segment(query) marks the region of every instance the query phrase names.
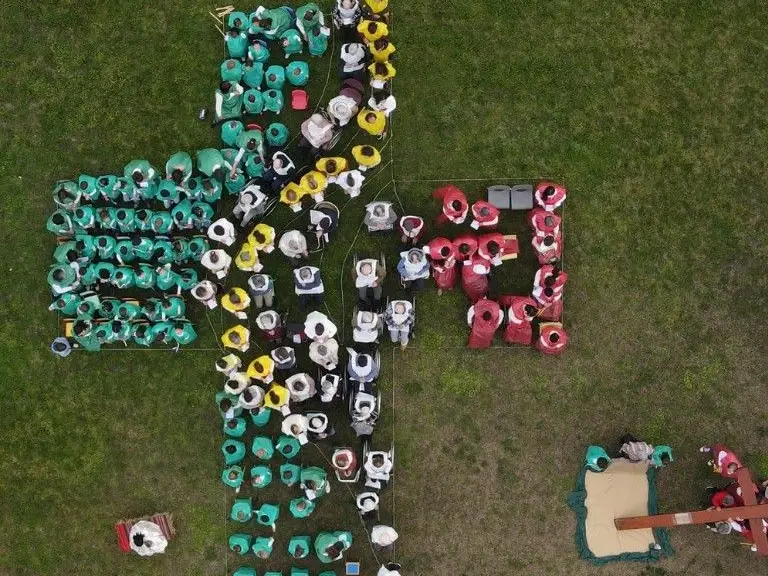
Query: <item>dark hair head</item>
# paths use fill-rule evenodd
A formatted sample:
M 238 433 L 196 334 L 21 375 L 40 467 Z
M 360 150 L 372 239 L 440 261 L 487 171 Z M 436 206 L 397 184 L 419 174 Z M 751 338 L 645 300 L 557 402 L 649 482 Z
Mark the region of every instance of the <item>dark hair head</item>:
M 214 178 L 220 182 L 222 182 L 227 178 L 227 174 L 226 170 L 222 167 L 218 167 L 213 173 L 213 178 Z
M 132 178 L 135 183 L 140 183 L 144 180 L 144 176 L 140 170 L 137 169 L 132 172 Z
M 554 290 L 550 287 L 546 287 L 543 291 L 544 295 L 549 298 L 550 298 L 553 296 L 554 292 Z
M 389 43 L 389 41 L 388 37 L 383 37 L 374 41 L 373 45 L 376 50 L 382 50 L 386 48 Z
M 271 28 L 272 24 L 272 19 L 270 18 L 264 18 L 260 20 L 259 21 L 259 26 L 262 28 L 267 28 L 267 29 Z
M 609 460 L 608 459 L 604 457 L 599 457 L 596 462 L 599 467 L 603 469 L 607 468 L 609 464 Z
M 662 464 L 666 464 L 670 462 L 670 458 L 668 453 L 663 453 L 660 458 L 660 460 Z
M 550 275 L 552 276 L 547 276 L 544 280 L 544 284 L 546 287 L 550 287 L 554 285 L 556 279 L 554 275 Z
M 58 268 L 53 271 L 53 278 L 58 281 L 60 281 L 64 279 L 65 278 L 65 274 L 63 270 L 59 268 Z
M 178 185 L 182 182 L 184 175 L 182 170 L 178 168 L 177 168 L 172 171 L 172 172 L 171 176 L 173 181 Z
M 500 245 L 495 241 L 490 241 L 487 245 L 488 250 L 491 255 L 495 255 L 499 253 L 500 249 Z
M 280 402 L 280 398 L 279 394 L 275 391 L 274 390 L 270 390 L 268 394 L 270 400 L 272 404 L 277 404 Z
M 368 364 L 368 356 L 363 354 L 358 356 L 357 363 L 360 367 L 366 367 Z
M 527 316 L 535 316 L 537 313 L 537 309 L 533 306 L 529 304 L 524 306 L 524 311 Z
M 543 194 L 543 196 L 547 198 L 553 196 L 555 193 L 555 188 L 552 186 L 548 186 L 544 189 Z
M 224 81 L 220 83 L 220 90 L 223 92 L 229 92 L 232 87 L 232 83 L 228 81 Z
M 360 150 L 361 154 L 364 156 L 373 156 L 374 154 L 374 149 L 372 146 L 368 145 L 363 145 Z
M 369 22 L 368 26 L 367 27 L 367 31 L 371 34 L 372 34 L 376 33 L 378 26 L 376 22 Z
M 462 203 L 458 200 L 453 200 L 450 205 L 454 210 L 459 211 L 462 207 Z
M 489 321 L 492 319 L 492 315 L 490 311 L 484 311 L 481 316 L 483 320 L 488 321 Z
M 57 212 L 53 214 L 51 219 L 53 223 L 59 225 L 64 224 L 65 220 L 62 214 L 58 212 Z
M 84 190 L 88 188 L 88 183 L 85 181 L 81 181 L 79 185 L 80 190 Z
M 560 339 L 560 334 L 557 332 L 553 332 L 549 334 L 549 341 L 552 343 L 557 343 Z
M 388 69 L 385 63 L 376 63 L 374 67 L 374 73 L 378 75 L 385 76 L 388 74 Z
M 444 257 L 442 258 L 447 258 L 450 254 L 450 248 L 447 246 L 443 246 L 439 251 L 440 256 Z
M 333 159 L 329 159 L 326 163 L 326 172 L 335 172 L 337 168 L 337 162 Z
M 543 244 L 548 247 L 553 245 L 554 243 L 554 237 L 552 236 L 546 236 L 543 241 Z
M 547 226 L 552 226 L 554 223 L 554 217 L 551 215 L 546 215 L 544 219 L 544 224 Z
M 213 228 L 213 232 L 218 235 L 223 235 L 225 231 L 222 225 L 215 225 Z

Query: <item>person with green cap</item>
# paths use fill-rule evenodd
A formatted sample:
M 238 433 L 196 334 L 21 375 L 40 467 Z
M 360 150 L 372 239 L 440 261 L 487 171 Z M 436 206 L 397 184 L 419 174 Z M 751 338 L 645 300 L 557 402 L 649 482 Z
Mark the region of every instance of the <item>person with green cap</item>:
M 80 287 L 79 270 L 79 266 L 75 262 L 66 264 L 54 264 L 50 269 L 47 278 L 48 283 L 54 295 L 58 296 L 65 293 L 74 291 Z
M 86 198 L 92 202 L 96 201 L 102 196 L 97 186 L 97 179 L 91 175 L 82 174 L 78 177 L 77 186 L 83 198 Z
M 224 158 L 221 152 L 214 148 L 205 148 L 196 153 L 197 168 L 200 172 L 209 178 L 215 177 L 219 182 L 223 181 L 226 175 L 226 166 Z
M 171 155 L 165 165 L 166 179 L 173 182 L 178 186 L 182 186 L 188 181 L 192 174 L 193 166 L 191 157 L 186 151 L 178 151 Z
M 116 225 L 119 232 L 125 234 L 134 232 L 136 228 L 134 220 L 135 214 L 135 210 L 131 208 L 125 208 L 121 207 L 116 209 L 115 215 Z
M 327 473 L 321 468 L 312 465 L 312 467 L 302 468 L 300 476 L 300 486 L 305 492 L 305 496 L 310 500 L 314 500 L 329 493 L 330 491 L 330 484 L 327 479 Z
M 611 458 L 602 447 L 594 445 L 590 445 L 587 449 L 585 457 L 585 465 L 591 470 L 595 472 L 602 472 L 611 464 Z
M 257 427 L 264 427 L 269 423 L 271 416 L 272 411 L 264 407 L 254 409 L 250 410 L 250 414 L 252 423 Z
M 238 11 L 234 11 L 229 14 L 228 18 L 227 23 L 228 28 L 237 30 L 245 32 L 248 28 L 249 23 L 248 16 L 243 12 Z
M 272 89 L 270 89 L 262 94 L 264 105 L 264 110 L 278 114 L 280 113 L 283 107 L 284 103 L 282 92 Z
M 236 522 L 246 523 L 253 517 L 253 510 L 251 498 L 237 498 L 234 502 L 231 508 L 230 515 L 230 519 Z
M 285 83 L 285 69 L 279 65 L 272 65 L 265 71 L 265 81 L 267 88 L 278 90 L 282 89 Z
M 307 39 L 309 33 L 316 29 L 320 29 L 324 27 L 324 16 L 322 11 L 316 3 L 310 2 L 296 9 L 296 25 L 303 38 Z
M 175 204 L 180 201 L 181 195 L 180 195 L 182 188 L 176 185 L 174 181 L 165 179 L 162 179 L 158 184 L 156 191 L 156 199 L 163 203 L 166 210 L 170 209 Z
M 293 55 L 302 53 L 303 46 L 301 37 L 298 31 L 294 29 L 289 29 L 280 35 L 280 43 L 284 51 L 286 60 Z
M 268 126 L 266 133 L 267 144 L 271 147 L 276 148 L 283 147 L 287 142 L 289 133 L 288 129 L 283 123 L 275 122 Z
M 243 68 L 243 83 L 251 90 L 258 90 L 262 83 L 264 75 L 264 63 L 257 61 L 248 61 Z M 244 105 L 248 108 L 248 104 L 244 101 Z M 248 91 L 243 95 L 247 95 Z
M 231 466 L 224 469 L 221 476 L 221 479 L 224 484 L 234 489 L 238 492 L 242 484 L 244 476 L 243 469 L 239 466 Z
M 83 231 L 95 228 L 96 220 L 96 211 L 94 207 L 86 205 L 76 208 L 71 215 L 73 226 L 77 231 Z
M 263 63 L 268 61 L 270 57 L 270 51 L 265 41 L 261 39 L 254 38 L 248 48 L 248 54 L 247 58 L 249 62 L 258 62 Z
M 295 535 L 291 537 L 288 546 L 288 553 L 295 559 L 302 559 L 308 557 L 311 547 L 311 539 L 309 536 Z
M 310 56 L 323 56 L 328 47 L 328 35 L 324 33 L 321 28 L 315 28 L 307 33 L 307 42 Z
M 296 456 L 300 450 L 300 444 L 298 440 L 289 436 L 282 434 L 279 438 L 275 448 L 287 459 L 290 459 Z
M 290 488 L 300 480 L 301 466 L 294 464 L 286 463 L 281 465 L 279 470 L 281 482 Z
M 228 542 L 230 550 L 242 556 L 246 554 L 250 550 L 251 542 L 251 537 L 249 534 L 241 533 L 235 533 L 230 536 Z
M 235 417 L 224 421 L 223 430 L 226 435 L 233 438 L 241 438 L 247 429 L 247 424 L 245 418 L 241 417 Z
M 245 444 L 240 441 L 232 439 L 228 439 L 221 445 L 221 451 L 224 456 L 226 466 L 238 464 L 244 459 L 246 453 Z
M 228 146 L 234 146 L 237 136 L 244 131 L 243 123 L 238 120 L 230 120 L 221 124 L 221 140 Z
M 253 439 L 252 446 L 252 451 L 255 456 L 260 459 L 266 461 L 270 460 L 274 453 L 274 447 L 270 437 L 262 436 L 258 436 Z
M 248 42 L 247 34 L 243 31 L 233 27 L 229 29 L 224 38 L 227 52 L 230 58 L 241 59 L 245 58 L 247 54 Z
M 253 488 L 262 489 L 268 486 L 272 481 L 272 473 L 269 466 L 259 465 L 251 468 L 250 471 L 251 484 Z
M 135 320 L 140 315 L 141 309 L 139 305 L 131 301 L 125 301 L 120 303 L 117 307 L 116 319 L 122 322 L 129 322 Z
M 117 183 L 117 176 L 113 175 L 104 175 L 97 178 L 96 185 L 100 196 L 106 201 L 112 203 L 116 202 L 119 197 L 119 191 L 115 194 L 115 190 Z
M 272 552 L 274 543 L 274 537 L 257 537 L 253 539 L 252 549 L 253 553 L 261 560 L 265 560 L 269 558 Z
M 171 214 L 165 211 L 157 211 L 152 214 L 151 227 L 151 231 L 158 235 L 164 235 L 170 233 L 173 227 L 173 220 Z
M 309 66 L 306 62 L 297 60 L 290 63 L 285 67 L 286 78 L 291 85 L 299 87 L 304 86 L 309 82 Z
M 272 9 L 267 9 L 261 6 L 254 13 L 258 18 L 258 25 L 264 37 L 270 40 L 275 40 L 284 32 L 293 26 L 295 19 L 295 14 L 290 8 L 283 6 Z
M 75 231 L 72 220 L 68 213 L 58 208 L 48 219 L 46 225 L 46 229 L 58 236 L 73 236 Z
M 352 536 L 351 532 L 345 531 L 337 531 L 335 532 L 323 532 L 317 535 L 314 545 L 318 559 L 323 563 L 329 563 L 343 559 L 343 552 L 350 548 L 352 541 Z
M 135 273 L 132 268 L 123 266 L 116 268 L 112 276 L 111 283 L 116 288 L 120 290 L 125 290 L 135 286 Z
M 276 527 L 276 522 L 279 517 L 279 506 L 274 504 L 264 503 L 260 507 L 256 512 L 256 520 L 258 524 L 265 526 L 271 527 L 274 532 Z
M 117 209 L 113 207 L 102 207 L 98 208 L 96 216 L 97 220 L 97 226 L 103 231 L 117 230 Z
M 229 58 L 220 64 L 220 73 L 221 81 L 224 82 L 239 83 L 243 76 L 243 67 L 241 62 L 233 58 Z
M 70 212 L 79 206 L 81 198 L 81 193 L 75 182 L 67 180 L 59 180 L 54 187 L 53 196 L 55 204 L 61 209 Z
M 123 173 L 124 177 L 132 181 L 135 187 L 140 189 L 142 197 L 147 198 L 153 198 L 157 183 L 160 177 L 157 171 L 147 160 L 141 159 L 129 162 L 124 168 Z
M 76 320 L 72 327 L 73 336 L 72 336 L 76 343 L 86 351 L 99 351 L 101 348 L 101 343 L 96 335 L 95 331 L 91 322 L 87 320 Z
M 173 220 L 175 228 L 180 231 L 192 229 L 194 225 L 192 214 L 192 204 L 188 198 L 186 198 L 171 208 L 171 216 Z
M 65 316 L 74 316 L 78 310 L 79 306 L 83 299 L 79 295 L 72 292 L 66 292 L 61 294 L 49 305 L 48 310 L 51 311 L 57 311 Z
M 289 510 L 293 517 L 297 519 L 304 519 L 310 516 L 315 508 L 315 503 L 312 501 L 304 497 L 300 497 L 291 500 L 289 506 Z
M 242 112 L 242 103 L 244 88 L 237 82 L 222 81 L 215 93 L 215 119 L 218 121 L 240 117 Z
M 261 114 L 263 110 L 263 99 L 261 91 L 259 89 L 253 88 L 246 91 L 244 95 L 244 107 L 246 114 L 255 115 Z

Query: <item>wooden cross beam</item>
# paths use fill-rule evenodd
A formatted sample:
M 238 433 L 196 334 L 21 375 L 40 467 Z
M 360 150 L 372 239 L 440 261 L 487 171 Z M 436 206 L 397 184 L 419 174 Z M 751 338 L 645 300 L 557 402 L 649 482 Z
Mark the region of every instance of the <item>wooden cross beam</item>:
M 667 528 L 684 525 L 693 525 L 713 523 L 738 518 L 750 521 L 750 527 L 758 553 L 762 556 L 768 556 L 768 539 L 762 523 L 762 519 L 768 519 L 768 503 L 758 504 L 756 498 L 751 474 L 748 468 L 742 467 L 736 471 L 737 481 L 741 490 L 741 496 L 744 502 L 743 506 L 725 508 L 718 510 L 706 510 L 668 514 L 622 518 L 616 519 L 615 523 L 617 530 L 625 530 L 655 528 Z

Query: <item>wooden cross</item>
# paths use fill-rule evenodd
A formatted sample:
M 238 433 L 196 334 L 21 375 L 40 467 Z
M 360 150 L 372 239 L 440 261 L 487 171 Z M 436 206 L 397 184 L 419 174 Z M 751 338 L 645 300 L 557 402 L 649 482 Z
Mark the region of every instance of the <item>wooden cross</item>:
M 692 525 L 713 523 L 738 518 L 750 521 L 750 526 L 758 554 L 762 556 L 768 556 L 768 539 L 762 523 L 762 519 L 768 519 L 768 503 L 758 505 L 749 468 L 743 467 L 736 470 L 736 478 L 741 491 L 741 496 L 744 502 L 743 506 L 678 513 L 622 518 L 616 519 L 615 523 L 617 530 L 625 530 L 655 528 L 667 528 L 684 525 Z

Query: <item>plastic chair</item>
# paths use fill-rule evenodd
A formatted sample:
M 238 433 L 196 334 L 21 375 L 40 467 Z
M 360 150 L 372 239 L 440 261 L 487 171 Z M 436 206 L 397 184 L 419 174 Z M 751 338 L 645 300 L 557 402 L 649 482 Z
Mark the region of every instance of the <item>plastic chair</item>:
M 291 108 L 294 110 L 307 110 L 309 103 L 309 99 L 308 95 L 306 91 L 301 89 L 296 89 L 291 91 Z

